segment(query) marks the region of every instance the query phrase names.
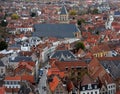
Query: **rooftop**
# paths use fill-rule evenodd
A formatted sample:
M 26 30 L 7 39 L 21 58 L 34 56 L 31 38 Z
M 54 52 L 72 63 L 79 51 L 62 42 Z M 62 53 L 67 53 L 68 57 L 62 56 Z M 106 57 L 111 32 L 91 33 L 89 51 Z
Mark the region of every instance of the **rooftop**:
M 76 60 L 77 58 L 76 57 L 71 51 L 67 50 L 57 50 L 51 57 L 51 58 L 55 58 L 61 61 L 70 60 Z
M 120 70 L 120 57 L 106 57 L 104 58 L 99 58 L 99 60 L 102 65 L 107 71 L 107 72 L 111 74 L 111 76 L 115 79 L 120 78 L 120 73 L 119 75 L 120 71 L 119 68 Z
M 79 30 L 76 25 L 72 24 L 35 24 L 34 26 L 35 32 L 33 32 L 32 36 L 43 37 L 50 37 L 65 38 L 74 38 L 75 37 L 74 34 L 75 32 L 79 32 Z
M 65 6 L 62 6 L 60 13 L 60 15 L 64 15 L 68 14 L 67 10 Z

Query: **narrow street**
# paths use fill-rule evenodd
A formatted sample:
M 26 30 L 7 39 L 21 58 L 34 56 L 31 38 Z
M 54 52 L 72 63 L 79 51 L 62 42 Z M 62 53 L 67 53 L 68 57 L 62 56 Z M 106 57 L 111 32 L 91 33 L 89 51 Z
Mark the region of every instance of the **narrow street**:
M 46 84 L 47 76 L 45 75 L 47 75 L 46 71 L 48 70 L 44 68 L 43 69 L 43 74 L 40 79 L 39 81 L 38 88 L 39 94 L 47 94 L 47 89 L 46 86 L 47 88 Z

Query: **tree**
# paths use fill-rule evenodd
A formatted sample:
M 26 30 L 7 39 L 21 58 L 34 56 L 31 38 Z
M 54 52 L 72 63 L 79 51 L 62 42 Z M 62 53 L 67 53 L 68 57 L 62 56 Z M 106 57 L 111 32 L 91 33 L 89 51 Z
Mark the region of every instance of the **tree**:
M 77 14 L 78 13 L 74 10 L 70 10 L 69 14 L 73 16 Z
M 84 42 L 79 42 L 75 44 L 75 50 L 79 51 L 77 50 L 81 49 L 84 50 L 85 48 L 84 44 L 82 43 Z
M 0 51 L 6 49 L 7 49 L 8 45 L 5 41 L 1 41 L 0 44 Z
M 94 14 L 98 14 L 98 12 L 99 14 L 98 9 L 95 8 L 92 12 Z
M 81 19 L 77 21 L 77 24 L 80 26 L 83 24 L 81 23 L 85 23 L 85 20 L 81 18 Z
M 11 18 L 15 20 L 16 20 L 20 17 L 15 13 L 11 15 Z
M 6 20 L 2 20 L 0 24 L 0 26 L 5 27 L 9 24 L 8 23 Z
M 33 12 L 30 14 L 31 17 L 35 17 L 36 15 L 37 14 Z

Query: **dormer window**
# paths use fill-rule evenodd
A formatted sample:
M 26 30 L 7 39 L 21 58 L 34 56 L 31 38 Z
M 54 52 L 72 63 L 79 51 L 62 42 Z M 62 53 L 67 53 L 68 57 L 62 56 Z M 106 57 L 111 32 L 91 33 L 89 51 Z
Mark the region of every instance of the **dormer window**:
M 68 68 L 68 67 L 65 68 L 67 72 Z
M 95 85 L 95 89 L 97 89 L 97 85 Z
M 91 84 L 88 84 L 88 89 L 92 89 Z
M 85 90 L 85 87 L 83 87 L 82 90 Z

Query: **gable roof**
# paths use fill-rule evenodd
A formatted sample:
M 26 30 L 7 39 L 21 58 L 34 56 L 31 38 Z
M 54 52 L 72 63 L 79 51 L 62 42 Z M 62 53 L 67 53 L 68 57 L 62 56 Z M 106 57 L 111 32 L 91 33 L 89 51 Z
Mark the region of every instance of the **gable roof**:
M 18 56 L 10 58 L 9 57 L 9 62 L 14 62 L 27 61 L 32 61 L 32 57 L 22 56 Z
M 115 79 L 120 78 L 120 69 L 119 71 L 120 67 L 120 57 L 105 57 L 103 58 L 98 58 L 101 65 L 105 68 L 108 73 L 110 73 L 111 76 Z
M 82 77 L 81 87 L 82 86 L 90 84 L 93 84 L 94 83 L 92 79 L 86 74 Z
M 7 76 L 6 75 L 5 80 L 10 80 L 8 81 L 14 80 L 12 81 L 16 80 L 21 81 L 21 77 L 19 76 Z
M 5 94 L 5 87 L 0 87 L 0 94 Z
M 54 92 L 59 83 L 59 80 L 57 76 L 54 76 L 53 79 L 53 81 L 49 83 L 50 89 L 53 93 Z
M 82 67 L 86 68 L 87 66 L 88 65 L 84 62 L 80 61 L 56 61 L 55 64 L 58 68 L 60 71 L 66 71 L 66 68 L 70 69 L 73 68 L 77 68 Z
M 101 64 L 100 64 L 98 59 L 97 58 L 93 58 L 89 64 L 89 68 L 88 66 L 89 70 L 89 72 L 90 76 L 94 79 L 96 79 L 100 78 L 98 79 L 102 82 L 101 83 L 105 84 L 107 82 L 108 83 L 112 83 L 113 81 L 113 80 L 109 74 L 108 74 L 104 68 L 104 66 L 103 68 Z
M 34 76 L 30 75 L 23 75 L 22 74 L 21 79 L 27 81 L 31 83 L 34 83 L 35 81 Z
M 35 32 L 33 32 L 32 36 L 43 37 L 50 37 L 65 38 L 74 38 L 75 37 L 74 34 L 75 32 L 79 32 L 79 30 L 76 25 L 72 24 L 35 24 L 34 26 Z
M 67 15 L 68 13 L 66 7 L 63 5 L 60 12 L 60 15 Z
M 55 58 L 59 60 L 60 61 L 72 60 L 76 60 L 77 58 L 76 57 L 71 51 L 67 50 L 58 50 L 49 58 Z

